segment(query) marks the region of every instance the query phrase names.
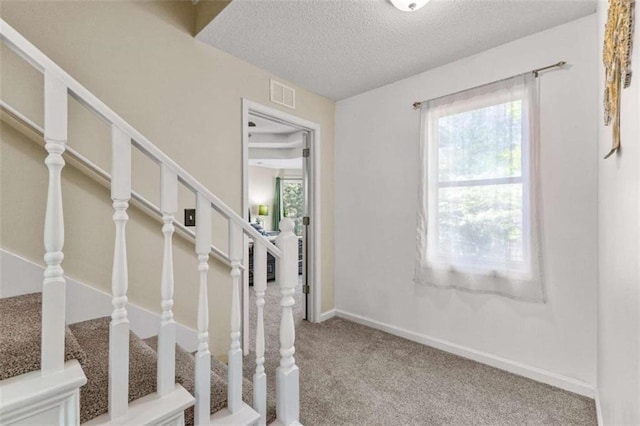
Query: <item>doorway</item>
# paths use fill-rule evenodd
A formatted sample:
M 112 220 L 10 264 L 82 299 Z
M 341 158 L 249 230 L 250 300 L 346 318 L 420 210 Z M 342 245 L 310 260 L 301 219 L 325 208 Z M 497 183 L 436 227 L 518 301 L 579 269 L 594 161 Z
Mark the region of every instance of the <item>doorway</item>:
M 242 118 L 242 159 L 243 163 L 242 208 L 245 219 L 272 241 L 277 237 L 279 220 L 287 216 L 295 222 L 294 231 L 299 239 L 299 285 L 297 289 L 301 309 L 293 310 L 305 320 L 319 323 L 320 309 L 320 247 L 319 220 L 313 220 L 320 217 L 319 160 L 320 126 L 276 109 L 243 99 Z M 252 257 L 252 242 L 246 237 L 245 246 L 243 285 L 243 343 L 245 355 L 250 352 L 249 339 L 253 324 L 249 322 L 250 313 L 257 308 L 250 303 L 252 273 L 250 265 Z M 278 292 L 275 282 L 275 259 L 269 258 L 268 263 L 268 292 Z

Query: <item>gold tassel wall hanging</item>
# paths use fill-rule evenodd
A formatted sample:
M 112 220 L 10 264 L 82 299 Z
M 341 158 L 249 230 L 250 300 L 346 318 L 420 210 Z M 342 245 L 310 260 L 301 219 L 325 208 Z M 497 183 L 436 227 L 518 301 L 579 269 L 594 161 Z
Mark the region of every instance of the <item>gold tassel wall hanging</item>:
M 605 126 L 612 124 L 613 139 L 612 148 L 604 158 L 606 159 L 619 150 L 621 144 L 620 135 L 620 96 L 621 86 L 625 88 L 629 87 L 631 83 L 631 57 L 633 37 L 635 0 L 609 0 L 608 17 L 605 29 L 603 52 L 603 61 L 605 69 L 604 116 Z

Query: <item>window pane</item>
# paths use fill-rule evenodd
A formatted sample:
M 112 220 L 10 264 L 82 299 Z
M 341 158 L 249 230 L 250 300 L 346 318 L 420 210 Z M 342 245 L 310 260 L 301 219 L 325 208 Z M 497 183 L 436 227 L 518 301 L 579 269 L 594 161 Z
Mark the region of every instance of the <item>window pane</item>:
M 438 250 L 440 254 L 452 258 L 465 258 L 465 261 L 501 261 L 523 261 L 523 251 L 522 184 L 510 184 L 464 187 L 451 187 L 439 189 L 438 234 Z
M 458 181 L 521 176 L 522 100 L 490 106 L 440 118 L 438 122 L 438 175 L 440 181 Z
M 292 219 L 295 225 L 294 229 L 294 233 L 300 237 L 302 234 L 303 200 L 303 188 L 302 181 L 285 181 L 281 184 L 283 217 L 288 217 Z

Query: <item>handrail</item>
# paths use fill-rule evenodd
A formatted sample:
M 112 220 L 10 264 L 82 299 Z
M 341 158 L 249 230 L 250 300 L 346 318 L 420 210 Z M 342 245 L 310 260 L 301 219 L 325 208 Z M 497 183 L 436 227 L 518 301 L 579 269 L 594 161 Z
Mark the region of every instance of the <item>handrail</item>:
M 98 181 L 103 184 L 107 184 L 111 182 L 111 175 L 100 167 L 68 145 L 63 156 L 68 155 L 72 161 L 77 162 L 89 172 L 94 174 Z M 6 102 L 0 99 L 0 110 L 5 112 L 15 120 L 21 122 L 32 130 L 40 137 L 44 138 L 44 129 Z M 132 191 L 133 202 L 143 209 L 147 210 L 150 216 L 154 216 L 161 221 L 162 215 L 160 208 L 155 205 L 137 192 Z M 227 254 L 212 244 L 211 249 L 212 254 L 226 265 L 231 267 L 231 261 Z M 178 222 L 174 222 L 174 226 L 183 234 L 183 236 L 195 241 L 195 233 L 187 228 L 182 224 Z M 244 265 L 239 266 L 244 270 Z
M 111 292 L 113 309 L 109 326 L 108 376 L 109 400 L 108 420 L 126 424 L 130 407 L 127 398 L 130 377 L 128 344 L 130 329 L 127 311 L 128 270 L 126 228 L 129 217 L 127 211 L 131 202 L 162 218 L 163 249 L 160 293 L 162 313 L 158 335 L 157 386 L 158 398 L 152 400 L 148 410 L 154 410 L 175 388 L 175 360 L 176 334 L 172 311 L 175 282 L 172 238 L 176 227 L 193 238 L 193 233 L 174 222 L 178 208 L 179 182 L 196 194 L 195 250 L 198 260 L 199 286 L 197 303 L 198 349 L 195 355 L 195 423 L 235 424 L 249 412 L 263 425 L 266 421 L 266 374 L 257 357 L 253 409 L 243 402 L 243 359 L 241 345 L 241 269 L 246 235 L 255 240 L 257 258 L 255 283 L 257 307 L 263 306 L 266 287 L 266 251 L 279 258 L 277 279 L 280 295 L 280 366 L 277 370 L 277 423 L 285 425 L 299 425 L 299 370 L 295 362 L 295 323 L 293 317 L 294 295 L 298 280 L 298 239 L 293 232 L 294 224 L 290 218 L 283 219 L 275 246 L 209 190 L 0 18 L 0 39 L 20 56 L 44 74 L 44 126 L 40 126 L 0 99 L 0 117 L 38 143 L 44 138 L 47 155 L 45 162 L 49 173 L 44 229 L 45 262 L 47 266 L 43 281 L 41 365 L 44 375 L 64 369 L 64 338 L 65 310 L 59 307 L 64 304 L 65 282 L 62 269 L 64 234 L 62 171 L 66 160 L 110 189 L 115 229 Z M 211 418 L 210 391 L 209 310 L 208 283 L 209 259 L 212 250 L 229 263 L 232 283 L 227 409 Z M 111 169 L 110 174 L 68 146 L 68 107 L 69 95 L 109 124 L 111 132 Z M 160 209 L 131 189 L 132 145 L 160 165 Z M 229 221 L 229 242 L 227 255 L 212 245 L 212 207 Z M 256 353 L 264 352 L 264 313 L 261 309 L 256 325 Z
M 11 49 L 41 72 L 51 73 L 66 86 L 71 96 L 109 124 L 116 126 L 129 137 L 134 145 L 151 159 L 159 164 L 163 164 L 177 174 L 179 181 L 192 191 L 205 197 L 214 209 L 230 221 L 239 225 L 245 234 L 266 247 L 269 252 L 276 257 L 281 258 L 282 252 L 221 200 L 132 126 L 66 72 L 35 46 L 27 40 L 1 18 L 0 20 L 0 39 L 4 40 Z

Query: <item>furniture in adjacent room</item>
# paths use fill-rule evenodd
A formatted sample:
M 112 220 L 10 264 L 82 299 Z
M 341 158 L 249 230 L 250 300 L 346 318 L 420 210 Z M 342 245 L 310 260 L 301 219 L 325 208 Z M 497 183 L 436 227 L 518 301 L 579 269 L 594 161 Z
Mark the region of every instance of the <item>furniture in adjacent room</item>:
M 276 266 L 275 257 L 268 252 L 267 255 L 267 281 L 272 281 L 276 279 Z M 253 250 L 254 244 L 251 239 L 249 242 L 249 263 L 248 267 L 249 273 L 249 285 L 253 285 Z M 302 258 L 303 242 L 302 237 L 298 237 L 298 272 L 300 276 L 302 273 Z M 274 245 L 277 234 L 266 236 Z

